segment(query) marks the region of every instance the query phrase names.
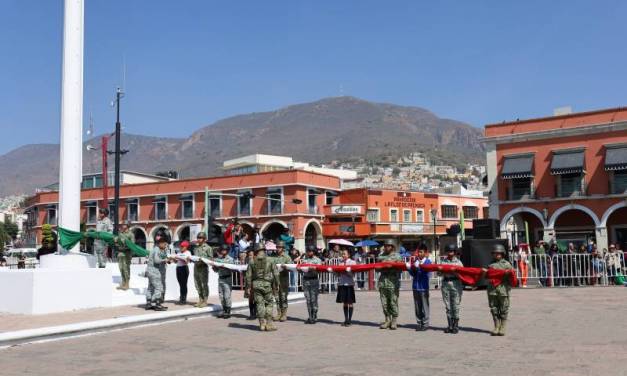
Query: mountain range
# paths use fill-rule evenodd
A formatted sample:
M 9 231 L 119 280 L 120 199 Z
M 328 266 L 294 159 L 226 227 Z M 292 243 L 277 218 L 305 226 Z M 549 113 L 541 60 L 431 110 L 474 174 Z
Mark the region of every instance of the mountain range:
M 220 173 L 219 168 L 224 160 L 256 153 L 290 156 L 297 160 L 317 164 L 335 161 L 369 161 L 394 160 L 400 156 L 417 151 L 425 153 L 433 162 L 461 166 L 468 162 L 483 163 L 485 153 L 480 141 L 481 130 L 463 122 L 438 117 L 427 109 L 366 101 L 358 98 L 344 96 L 325 98 L 314 102 L 292 105 L 272 111 L 233 116 L 203 127 L 187 138 L 168 138 L 123 134 L 121 148 L 130 150 L 122 159 L 121 169 L 150 173 L 158 171 L 175 170 L 183 177 L 205 176 Z M 0 156 L 0 197 L 12 194 L 32 194 L 35 189 L 58 181 L 59 144 L 29 144 Z M 101 153 L 84 151 L 83 156 L 84 173 L 100 171 Z M 98 145 L 99 137 L 85 141 L 85 145 Z

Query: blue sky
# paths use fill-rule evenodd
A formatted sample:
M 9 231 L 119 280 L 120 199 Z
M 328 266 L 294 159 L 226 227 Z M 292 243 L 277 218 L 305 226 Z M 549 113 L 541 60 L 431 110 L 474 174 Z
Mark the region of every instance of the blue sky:
M 96 134 L 112 130 L 115 114 L 109 104 L 122 80 L 122 61 L 126 61 L 126 95 L 121 112 L 127 132 L 159 136 L 186 137 L 199 128 L 221 118 L 242 113 L 269 110 L 287 105 L 343 94 L 371 100 L 424 107 L 442 116 L 480 126 L 492 122 L 550 115 L 555 107 L 570 105 L 576 111 L 627 105 L 627 50 L 625 46 L 627 1 L 356 1 L 325 0 L 313 1 L 238 1 L 86 0 L 85 24 L 85 125 L 93 112 Z M 27 143 L 58 142 L 63 0 L 0 0 L 0 45 L 3 49 L 0 61 L 0 128 L 5 136 L 0 138 L 0 154 Z

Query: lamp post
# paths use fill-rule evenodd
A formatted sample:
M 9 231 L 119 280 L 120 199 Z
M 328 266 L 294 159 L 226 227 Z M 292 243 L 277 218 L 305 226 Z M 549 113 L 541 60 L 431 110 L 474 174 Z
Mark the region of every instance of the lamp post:
M 437 208 L 431 208 L 430 211 L 432 219 L 433 225 L 433 234 L 434 250 L 439 252 L 436 231 L 436 230 Z

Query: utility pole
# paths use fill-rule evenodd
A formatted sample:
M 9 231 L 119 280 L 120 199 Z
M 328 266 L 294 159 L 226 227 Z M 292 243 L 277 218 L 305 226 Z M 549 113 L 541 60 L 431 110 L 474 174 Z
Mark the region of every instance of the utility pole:
M 114 153 L 115 157 L 114 198 L 115 215 L 114 220 L 114 234 L 118 235 L 119 219 L 119 207 L 120 185 L 120 158 L 122 154 L 126 154 L 129 150 L 121 150 L 121 146 L 120 142 L 121 134 L 120 111 L 120 100 L 123 96 L 123 91 L 117 87 L 115 104 L 116 108 L 116 117 L 115 140 L 116 144 Z

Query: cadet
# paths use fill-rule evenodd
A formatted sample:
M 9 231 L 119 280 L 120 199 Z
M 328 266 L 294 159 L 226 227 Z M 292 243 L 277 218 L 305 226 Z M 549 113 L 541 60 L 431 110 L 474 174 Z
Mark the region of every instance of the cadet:
M 302 283 L 308 311 L 308 318 L 305 322 L 305 324 L 315 324 L 317 320 L 318 302 L 319 287 L 318 270 L 313 269 L 303 273 L 303 278 Z M 322 261 L 315 255 L 316 247 L 310 244 L 307 248 L 305 257 L 301 258 L 300 263 L 307 264 L 322 265 Z
M 279 272 L 279 285 L 278 294 L 276 295 L 277 315 L 274 319 L 283 322 L 287 320 L 288 299 L 289 285 L 289 280 L 290 272 L 286 269 L 284 269 Z M 272 258 L 275 265 L 282 264 L 293 264 L 292 259 L 285 252 L 285 243 L 280 240 L 277 244 L 276 256 Z
M 162 306 L 164 295 L 164 287 L 162 277 L 166 272 L 166 265 L 168 258 L 167 250 L 168 240 L 164 235 L 158 241 L 157 245 L 149 254 L 147 262 L 146 275 L 148 279 L 148 287 L 146 291 L 146 298 L 147 302 L 146 306 L 146 310 L 151 310 L 162 311 L 167 310 L 167 307 Z
M 260 243 L 253 262 L 249 263 L 246 273 L 247 293 L 253 294 L 256 305 L 257 312 L 257 316 L 259 320 L 259 327 L 261 331 L 275 331 L 276 327 L 273 324 L 272 318 L 273 304 L 273 295 L 277 292 L 279 285 L 279 275 L 275 265 L 265 254 L 265 246 Z
M 231 302 L 232 280 L 232 273 L 229 269 L 221 267 L 213 267 L 213 271 L 217 272 L 219 278 L 218 283 L 218 288 L 220 300 L 223 309 L 222 313 L 217 316 L 220 318 L 227 319 L 231 317 Z M 225 244 L 220 247 L 219 257 L 214 261 L 218 263 L 231 264 L 235 262 L 229 254 L 229 246 Z
M 495 287 L 490 283 L 487 284 L 487 292 L 488 300 L 494 323 L 494 329 L 491 333 L 492 336 L 504 336 L 510 304 L 510 299 L 511 281 L 509 276 L 505 276 L 502 283 Z M 500 244 L 496 244 L 492 252 L 494 260 L 488 267 L 493 269 L 508 270 L 512 269 L 512 265 L 504 257 L 506 253 L 504 246 Z M 486 273 L 487 269 L 483 268 L 483 272 Z
M 206 307 L 209 292 L 208 283 L 208 265 L 201 260 L 195 261 L 194 270 L 194 279 L 196 288 L 199 296 L 199 300 L 195 307 L 199 308 Z M 197 236 L 197 245 L 194 251 L 196 257 L 203 258 L 211 259 L 213 254 L 212 249 L 206 242 L 206 235 L 204 232 L 200 232 Z
M 441 290 L 444 303 L 446 310 L 448 325 L 444 332 L 447 333 L 458 334 L 459 312 L 459 308 L 462 296 L 463 288 L 462 282 L 455 273 L 440 273 L 442 278 L 442 283 Z M 440 261 L 441 264 L 458 266 L 463 267 L 462 263 L 456 256 L 457 250 L 457 246 L 453 244 L 449 244 L 445 248 L 447 254 L 446 258 Z M 442 270 L 441 266 L 438 270 Z
M 96 224 L 96 232 L 105 232 L 112 233 L 113 227 L 111 220 L 108 217 L 110 211 L 106 208 L 100 208 L 98 212 L 98 220 Z M 108 245 L 106 241 L 97 239 L 94 242 L 94 248 L 95 254 L 97 258 L 97 263 L 99 268 L 106 268 L 106 255 L 105 255 Z
M 130 274 L 130 267 L 132 259 L 132 252 L 126 243 L 128 242 L 135 243 L 134 234 L 129 229 L 128 223 L 122 223 L 121 230 L 115 240 L 118 252 L 117 253 L 118 264 L 122 280 L 117 289 L 124 290 L 129 290 Z
M 378 281 L 378 288 L 383 312 L 386 320 L 380 325 L 380 329 L 388 329 L 397 330 L 398 306 L 398 301 L 400 286 L 400 281 L 401 271 L 397 269 L 392 269 L 390 265 L 383 268 L 377 268 L 380 273 Z M 385 242 L 383 253 L 378 257 L 377 261 L 385 263 L 398 262 L 403 261 L 399 254 L 395 252 L 395 247 L 392 239 Z

